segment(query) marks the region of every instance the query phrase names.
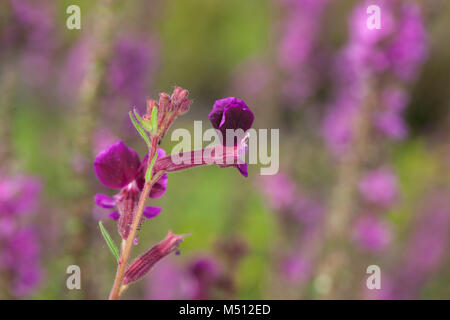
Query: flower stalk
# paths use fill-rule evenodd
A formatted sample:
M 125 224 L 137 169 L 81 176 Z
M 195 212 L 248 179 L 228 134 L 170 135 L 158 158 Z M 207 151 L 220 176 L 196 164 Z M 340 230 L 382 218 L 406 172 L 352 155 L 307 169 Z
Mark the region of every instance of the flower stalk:
M 110 293 L 109 300 L 117 300 L 126 289 L 121 289 L 126 267 L 128 263 L 133 245 L 134 240 L 137 234 L 142 218 L 147 198 L 148 198 L 153 185 L 160 179 L 164 172 L 159 170 L 151 180 L 146 180 L 141 194 L 139 200 L 135 215 L 127 238 L 119 259 L 116 275 L 113 286 Z M 159 140 L 159 137 L 152 136 L 151 138 L 150 155 L 148 159 L 148 165 L 150 166 L 155 155 Z

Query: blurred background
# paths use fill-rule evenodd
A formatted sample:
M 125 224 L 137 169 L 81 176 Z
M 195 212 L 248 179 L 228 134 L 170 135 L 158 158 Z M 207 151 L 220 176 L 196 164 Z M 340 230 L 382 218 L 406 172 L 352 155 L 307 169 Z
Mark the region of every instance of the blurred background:
M 117 267 L 100 233 L 97 223 L 100 219 L 116 241 L 120 239 L 115 222 L 107 217 L 110 211 L 96 207 L 93 198 L 96 193 L 115 194 L 100 184 L 93 170 L 93 158 L 113 141 L 122 140 L 144 157 L 145 145 L 130 124 L 127 113 L 133 106 L 143 112 L 146 98 L 157 98 L 160 92 L 171 92 L 175 84 L 189 90 L 193 102 L 189 113 L 177 120 L 172 128 L 193 128 L 193 120 L 204 120 L 203 128 L 210 128 L 207 116 L 215 100 L 230 96 L 242 98 L 255 113 L 255 128 L 280 129 L 279 174 L 261 177 L 258 165 L 249 165 L 249 178 L 243 178 L 236 170 L 207 166 L 170 174 L 167 194 L 150 203 L 164 208 L 161 214 L 143 225 L 133 256 L 143 252 L 164 238 L 169 229 L 176 233 L 193 233 L 181 245 L 179 255 L 170 255 L 156 265 L 145 279 L 131 286 L 124 299 L 450 299 L 450 133 L 450 48 L 449 44 L 450 10 L 448 1 L 379 0 L 375 1 L 325 0 L 174 0 L 100 1 L 1 0 L 0 5 L 0 299 L 106 299 Z M 381 7 L 381 30 L 368 30 L 366 9 L 373 3 Z M 74 3 L 81 8 L 81 30 L 66 28 L 67 7 Z M 81 290 L 68 290 L 66 284 L 68 265 L 81 267 Z M 366 285 L 370 264 L 381 269 L 381 290 L 369 290 Z M 160 145 L 169 153 L 174 143 L 168 137 Z

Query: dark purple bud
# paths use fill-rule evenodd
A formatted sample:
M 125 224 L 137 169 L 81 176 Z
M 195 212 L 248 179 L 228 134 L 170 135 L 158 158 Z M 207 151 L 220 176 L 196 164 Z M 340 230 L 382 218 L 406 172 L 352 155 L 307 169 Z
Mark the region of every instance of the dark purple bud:
M 218 100 L 215 102 L 212 110 L 208 116 L 214 128 L 220 131 L 225 142 L 227 129 L 237 130 L 242 129 L 244 132 L 251 128 L 254 120 L 254 115 L 250 108 L 246 105 L 244 101 L 233 97 L 229 97 L 224 99 Z
M 134 180 L 138 172 L 141 163 L 138 155 L 135 150 L 128 148 L 121 140 L 111 145 L 96 156 L 94 163 L 94 168 L 98 178 L 102 184 L 108 187 L 118 189 L 122 188 Z
M 182 242 L 186 235 L 176 235 L 169 231 L 165 239 L 153 247 L 148 251 L 133 261 L 127 269 L 124 276 L 123 286 L 141 279 L 157 262 L 169 254 L 177 250 L 180 242 Z

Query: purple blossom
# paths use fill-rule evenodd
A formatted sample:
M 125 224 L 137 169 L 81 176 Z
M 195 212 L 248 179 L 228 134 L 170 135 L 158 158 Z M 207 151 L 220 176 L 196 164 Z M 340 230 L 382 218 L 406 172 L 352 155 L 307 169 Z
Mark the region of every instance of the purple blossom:
M 195 280 L 196 284 L 196 290 L 193 294 L 193 299 L 200 299 L 202 300 L 211 298 L 212 290 L 215 286 L 217 286 L 221 276 L 222 271 L 220 266 L 216 260 L 210 257 L 202 256 L 204 257 L 198 257 L 191 262 L 188 268 L 190 274 Z
M 148 156 L 141 162 L 137 153 L 132 149 L 127 147 L 122 141 L 118 141 L 107 148 L 98 154 L 94 162 L 94 168 L 100 182 L 109 188 L 120 189 L 119 193 L 112 197 L 102 194 L 95 195 L 95 201 L 98 206 L 105 208 L 111 208 L 116 207 L 119 211 L 110 215 L 111 219 L 119 218 L 119 232 L 124 239 L 127 239 L 130 227 L 144 182 Z M 165 193 L 167 184 L 167 176 L 165 173 L 155 184 L 149 194 L 150 198 L 159 198 Z M 144 211 L 144 216 L 151 219 L 160 213 L 161 209 L 157 207 L 146 207 Z M 163 149 L 158 149 L 158 157 L 164 157 L 165 153 Z
M 198 285 L 195 279 L 182 268 L 175 265 L 169 256 L 167 259 L 161 260 L 148 276 L 146 295 L 148 300 L 163 300 L 186 299 L 192 299 L 198 290 Z
M 387 110 L 389 111 L 384 111 L 379 113 L 375 118 L 375 125 L 378 130 L 388 137 L 394 140 L 402 140 L 406 138 L 408 134 L 408 129 L 402 115 L 398 112 Z
M 151 274 L 148 278 L 148 284 L 147 295 L 149 299 L 209 299 L 213 298 L 212 294 L 218 289 L 223 289 L 223 278 L 224 272 L 222 266 L 213 258 L 205 255 L 193 258 L 186 266 L 178 267 L 168 259 L 162 260 L 153 270 Z
M 40 250 L 37 237 L 34 229 L 26 225 L 23 216 L 33 214 L 38 207 L 41 187 L 39 182 L 36 178 L 23 176 L 3 176 L 0 180 L 0 246 L 2 249 L 0 252 L 0 274 L 8 274 L 8 278 L 6 288 L 12 296 L 19 297 L 23 297 L 29 295 L 41 281 L 42 275 L 42 271 L 40 263 Z
M 252 126 L 254 118 L 253 113 L 247 105 L 240 99 L 231 97 L 216 101 L 209 116 L 211 122 L 214 128 L 218 130 L 219 136 L 225 134 L 226 138 L 226 131 L 230 130 L 236 133 L 233 143 L 230 142 L 225 145 L 218 145 L 200 150 L 195 150 L 159 158 L 156 162 L 154 167 L 156 171 L 162 171 L 171 172 L 188 169 L 193 167 L 210 164 L 216 164 L 222 167 L 227 167 L 232 166 L 237 168 L 244 177 L 248 177 L 247 164 L 242 159 L 247 148 L 246 141 L 246 131 Z M 173 159 L 178 157 L 177 162 Z
M 0 217 L 9 216 L 19 216 L 30 213 L 37 209 L 39 201 L 39 197 L 41 190 L 41 185 L 37 178 L 19 175 L 11 177 L 3 176 L 0 182 Z
M 227 130 L 241 130 L 244 132 L 251 128 L 254 120 L 254 115 L 250 108 L 246 105 L 244 101 L 234 97 L 229 97 L 224 99 L 218 100 L 214 103 L 212 111 L 211 111 L 208 116 L 213 127 L 221 132 L 223 145 L 236 145 L 239 141 L 236 140 L 232 143 L 231 141 L 227 141 Z
M 268 176 L 263 176 L 261 177 L 259 185 L 264 196 L 267 201 L 272 209 L 277 211 L 281 210 L 285 210 L 291 208 L 295 201 L 297 193 L 297 189 L 295 184 L 288 176 L 283 173 L 277 173 L 279 174 Z
M 49 2 L 45 1 L 37 5 L 26 0 L 11 0 L 13 22 L 17 23 L 15 34 L 12 38 L 17 42 L 21 42 L 21 51 L 22 53 L 20 65 L 23 74 L 27 74 L 27 81 L 31 80 L 33 84 L 41 84 L 47 80 L 50 74 L 51 66 L 51 55 L 54 45 L 53 40 L 55 37 L 52 18 L 49 5 Z
M 144 96 L 150 81 L 150 77 L 156 66 L 156 54 L 152 45 L 145 39 L 130 35 L 119 38 L 115 46 L 114 55 L 108 67 L 108 73 L 109 81 L 113 89 L 118 92 L 134 104 L 139 101 L 140 97 Z
M 299 257 L 297 253 L 286 258 L 282 263 L 282 268 L 283 276 L 290 282 L 299 283 L 303 282 L 309 278 L 311 271 L 311 265 L 305 258 Z
M 391 235 L 390 229 L 387 223 L 379 219 L 373 215 L 366 215 L 357 219 L 355 224 L 354 239 L 358 246 L 365 250 L 370 251 L 381 251 L 387 248 L 391 241 L 392 236 Z
M 418 7 L 412 3 L 402 3 L 383 0 L 376 3 L 381 7 L 382 17 L 382 29 L 367 29 L 367 8 L 372 2 L 367 0 L 357 4 L 350 18 L 349 25 L 349 41 L 337 54 L 333 69 L 333 75 L 338 81 L 330 107 L 327 111 L 323 124 L 323 135 L 326 142 L 333 154 L 340 156 L 347 152 L 352 143 L 355 121 L 364 102 L 363 93 L 367 91 L 367 85 L 370 78 L 374 82 L 382 76 L 387 76 L 401 82 L 409 82 L 415 79 L 418 69 L 423 63 L 426 57 L 427 39 L 422 19 Z M 375 127 L 389 138 L 396 140 L 404 139 L 407 135 L 407 128 L 402 116 L 402 112 L 407 103 L 408 97 L 396 87 L 389 88 L 389 83 L 382 88 L 383 94 L 379 97 L 381 109 L 373 111 L 373 122 Z
M 426 58 L 428 53 L 427 44 L 427 34 L 421 14 L 420 9 L 415 3 L 406 3 L 401 7 L 400 18 L 398 25 L 396 36 L 387 52 L 388 59 L 390 60 L 393 72 L 395 73 L 397 77 L 404 81 L 410 81 L 416 78 L 418 72 L 418 68 L 422 65 Z
M 320 25 L 325 7 L 328 3 L 328 0 L 293 0 L 289 1 L 283 1 L 282 5 L 285 10 L 285 16 L 280 27 L 280 40 L 277 53 L 278 63 L 284 74 L 282 90 L 285 96 L 290 100 L 303 100 L 310 96 L 316 84 L 312 65 L 315 61 L 318 34 L 320 30 Z
M 359 190 L 364 199 L 370 203 L 386 207 L 390 206 L 397 200 L 399 191 L 398 190 L 398 182 L 397 178 L 395 174 L 390 168 L 386 167 L 382 167 L 367 173 L 361 180 L 359 184 Z
M 421 289 L 429 278 L 440 268 L 448 255 L 450 239 L 450 205 L 447 194 L 438 192 L 429 198 L 422 213 L 416 222 L 404 256 L 400 262 L 398 270 L 394 271 L 392 275 L 392 281 L 389 292 L 387 292 L 380 298 L 387 299 L 417 299 Z

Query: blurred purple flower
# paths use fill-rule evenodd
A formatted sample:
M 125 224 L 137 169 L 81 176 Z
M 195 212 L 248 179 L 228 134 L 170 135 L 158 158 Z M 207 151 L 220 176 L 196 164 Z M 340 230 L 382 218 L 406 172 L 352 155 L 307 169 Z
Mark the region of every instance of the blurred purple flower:
M 42 1 L 39 5 L 26 0 L 11 0 L 12 10 L 12 16 L 14 23 L 17 23 L 17 29 L 13 37 L 13 41 L 19 43 L 21 58 L 20 66 L 23 74 L 28 75 L 25 79 L 33 84 L 41 85 L 49 78 L 51 67 L 51 57 L 54 46 L 54 41 L 55 37 L 50 4 L 48 1 Z
M 387 222 L 383 221 L 379 219 L 373 215 L 365 215 L 359 218 L 358 218 L 355 224 L 354 237 L 354 241 L 363 249 L 369 251 L 381 251 L 387 248 L 391 241 L 392 236 Z
M 309 278 L 311 271 L 311 264 L 305 259 L 298 256 L 298 253 L 286 258 L 282 263 L 282 269 L 283 275 L 289 282 L 294 283 L 299 283 L 303 282 Z
M 258 184 L 265 198 L 268 202 L 272 210 L 280 211 L 281 210 L 286 210 L 290 208 L 294 205 L 296 199 L 296 195 L 297 191 L 295 183 L 286 175 L 282 173 L 277 173 L 279 174 L 273 175 L 261 176 L 260 181 Z
M 148 276 L 146 294 L 148 300 L 164 300 L 187 299 L 192 299 L 198 290 L 198 285 L 194 278 L 189 275 L 185 270 L 175 265 L 173 261 L 169 257 L 159 262 Z
M 281 2 L 286 14 L 280 27 L 280 38 L 278 54 L 278 64 L 284 73 L 285 77 L 282 91 L 289 100 L 294 101 L 298 100 L 302 101 L 310 96 L 315 86 L 314 76 L 316 72 L 312 72 L 312 62 L 316 55 L 315 51 L 317 44 L 318 34 L 323 13 L 328 0 L 292 0 Z
M 95 49 L 91 42 L 91 38 L 87 37 L 81 39 L 75 43 L 69 52 L 62 67 L 62 71 L 60 72 L 61 78 L 59 85 L 60 92 L 63 97 L 69 96 L 70 98 L 74 98 L 78 96 L 84 79 L 90 68 L 93 67 L 95 53 L 93 49 Z
M 375 80 L 382 75 L 388 75 L 401 82 L 408 82 L 413 81 L 426 57 L 427 38 L 420 12 L 415 4 L 407 2 L 395 2 L 385 0 L 376 2 L 381 7 L 382 17 L 382 29 L 367 29 L 367 8 L 372 2 L 367 0 L 357 4 L 350 18 L 349 25 L 349 39 L 346 45 L 337 53 L 332 74 L 337 81 L 332 101 L 325 116 L 323 124 L 323 136 L 328 146 L 335 156 L 340 156 L 346 153 L 352 142 L 354 127 L 354 122 L 364 102 L 364 94 L 369 79 Z M 396 87 L 390 88 L 388 83 L 383 90 L 380 105 L 386 108 L 375 111 L 373 120 L 375 127 L 391 139 L 398 140 L 404 139 L 407 134 L 407 128 L 402 116 L 402 111 L 406 105 L 408 98 L 406 94 Z
M 156 53 L 154 47 L 150 42 L 143 38 L 128 35 L 120 37 L 115 44 L 114 55 L 108 67 L 108 73 L 109 81 L 113 89 L 129 100 L 132 104 L 136 104 L 147 92 L 151 76 L 156 66 Z
M 370 203 L 386 207 L 390 206 L 397 200 L 399 191 L 398 190 L 398 182 L 397 178 L 395 174 L 390 168 L 386 167 L 382 167 L 367 173 L 361 180 L 359 184 L 359 190 L 364 199 Z
M 437 271 L 448 256 L 450 240 L 450 206 L 448 195 L 444 193 L 438 192 L 429 198 L 422 215 L 418 219 L 416 225 L 404 256 L 400 263 L 399 267 L 393 274 L 390 292 L 384 294 L 381 298 L 386 299 L 418 299 L 421 288 L 425 285 L 430 276 Z
M 388 48 L 387 55 L 391 63 L 393 72 L 403 81 L 410 81 L 416 78 L 418 72 L 418 68 L 423 64 L 427 56 L 428 51 L 427 44 L 427 34 L 421 14 L 420 9 L 415 3 L 404 3 L 401 9 L 396 35 L 390 47 Z
M 144 179 L 146 169 L 148 156 L 141 162 L 138 155 L 135 150 L 127 147 L 122 141 L 118 141 L 107 148 L 98 154 L 94 162 L 94 168 L 99 181 L 107 187 L 122 190 L 112 198 L 103 194 L 96 194 L 95 201 L 98 206 L 105 208 L 112 208 L 117 207 L 119 213 L 112 213 L 110 217 L 114 219 L 119 217 L 119 232 L 125 240 L 128 236 L 129 230 L 135 213 L 135 209 L 139 200 L 139 196 L 144 184 Z M 149 194 L 150 198 L 159 198 L 165 193 L 167 184 L 167 176 L 165 173 L 155 184 Z M 159 214 L 161 209 L 157 207 L 146 207 L 144 210 L 144 216 L 148 218 L 152 218 Z M 163 157 L 165 154 L 164 150 L 158 148 L 158 157 Z
M 22 218 L 25 214 L 30 215 L 38 208 L 41 187 L 39 182 L 36 178 L 23 176 L 13 176 L 11 177 L 3 175 L 0 181 L 0 246 L 2 249 L 0 252 L 0 274 L 8 274 L 8 279 L 2 279 L 6 285 L 6 290 L 10 291 L 10 294 L 16 297 L 23 297 L 29 295 L 37 286 L 41 282 L 42 274 L 42 270 L 40 264 L 40 250 L 37 237 L 33 228 L 23 225 L 26 223 Z
M 41 185 L 37 178 L 19 175 L 11 177 L 3 176 L 0 180 L 0 217 L 7 216 L 19 216 L 33 212 L 38 206 L 41 189 Z
M 213 291 L 219 289 L 224 289 L 223 282 L 224 272 L 222 266 L 213 258 L 209 256 L 204 255 L 193 258 L 186 266 L 178 267 L 168 258 L 157 265 L 148 278 L 148 284 L 147 295 L 148 299 L 209 299 L 214 298 Z

